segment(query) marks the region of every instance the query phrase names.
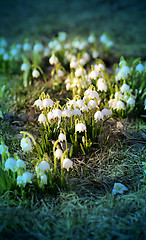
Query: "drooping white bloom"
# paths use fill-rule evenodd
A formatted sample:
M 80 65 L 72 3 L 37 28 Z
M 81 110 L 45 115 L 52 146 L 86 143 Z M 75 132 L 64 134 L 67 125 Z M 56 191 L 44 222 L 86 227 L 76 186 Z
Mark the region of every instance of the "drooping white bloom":
M 140 73 L 144 71 L 144 69 L 145 69 L 143 64 L 138 64 L 136 67 L 136 71 L 140 72 Z
M 43 56 L 44 55 L 46 57 L 48 57 L 50 54 L 50 50 L 47 46 L 44 50 Z
M 53 113 L 54 112 L 48 112 L 47 114 L 47 118 L 48 120 L 52 120 L 54 118 Z
M 24 51 L 28 51 L 31 50 L 31 45 L 28 43 L 24 43 L 23 48 Z
M 34 69 L 32 73 L 32 75 L 34 78 L 38 78 L 40 74 L 38 70 L 36 69 Z
M 33 150 L 32 149 L 32 144 L 30 138 L 28 137 L 24 138 L 24 136 L 21 140 L 21 141 L 20 145 L 22 149 L 24 152 L 29 151 Z
M 97 104 L 96 101 L 92 100 L 90 100 L 88 104 L 88 108 L 91 109 L 95 108 Z
M 41 174 L 40 177 L 40 187 L 42 187 L 42 186 L 47 184 L 47 178 L 46 174 Z
M 78 62 L 75 60 L 71 60 L 70 64 L 70 68 L 78 68 L 79 66 Z
M 90 34 L 88 38 L 88 42 L 90 43 L 94 43 L 96 40 L 96 39 L 95 35 L 91 34 Z
M 83 66 L 85 65 L 87 61 L 86 60 L 82 58 L 82 59 L 79 60 L 79 64 Z
M 44 99 L 43 102 L 43 107 L 45 107 L 45 108 L 53 106 L 54 103 L 53 102 L 51 99 Z
M 103 119 L 104 116 L 102 112 L 101 111 L 97 111 L 94 115 L 94 119 L 96 120 L 99 119 Z
M 44 114 L 42 113 L 41 113 L 38 118 L 38 121 L 41 123 L 45 123 L 47 120 Z
M 110 107 L 115 110 L 117 107 L 117 100 L 115 99 L 111 99 L 108 101 L 109 107 Z
M 129 106 L 131 107 L 135 105 L 135 98 L 134 100 L 131 96 L 129 99 L 128 97 L 127 104 L 127 105 L 131 105 Z
M 6 47 L 7 45 L 7 41 L 6 40 L 2 38 L 1 40 L 0 38 L 0 47 Z
M 17 176 L 17 183 L 18 185 L 22 185 L 23 184 L 23 180 L 22 176 Z
M 125 109 L 125 106 L 123 101 L 117 101 L 116 108 L 118 110 Z
M 123 79 L 126 79 L 130 73 L 130 70 L 128 66 L 122 66 L 122 67 L 118 73 L 116 77 L 116 81 Z
M 76 101 L 76 102 L 78 108 L 82 108 L 84 105 L 84 101 L 80 99 Z
M 77 132 L 82 132 L 86 131 L 86 125 L 82 123 L 78 123 L 77 125 L 76 123 L 75 130 Z
M 27 63 L 23 63 L 21 66 L 21 71 L 27 71 L 29 69 L 29 65 Z
M 115 92 L 115 98 L 116 100 L 120 100 L 123 99 L 123 96 L 121 92 Z
M 103 91 L 107 92 L 107 84 L 106 86 L 105 82 L 101 82 L 97 84 L 98 89 L 99 91 Z
M 99 52 L 98 51 L 94 51 L 92 52 L 92 56 L 95 60 L 95 58 L 99 57 Z
M 57 158 L 61 158 L 63 153 L 61 149 L 57 149 L 54 153 L 54 156 Z
M 17 169 L 22 168 L 24 168 L 25 170 L 26 166 L 26 165 L 24 161 L 20 159 L 19 158 L 16 162 L 16 165 Z
M 103 115 L 108 116 L 112 115 L 112 111 L 109 109 L 103 109 L 102 111 Z
M 1 154 L 5 153 L 3 152 L 8 153 L 8 147 L 5 145 L 0 145 L 0 154 Z
M 5 163 L 5 172 L 6 170 L 10 170 L 14 172 L 15 172 L 16 168 L 16 160 L 13 158 L 8 158 Z
M 44 172 L 50 170 L 50 166 L 48 162 L 47 161 L 43 161 L 39 163 L 39 166 L 40 172 Z
M 95 79 L 99 76 L 99 72 L 98 72 L 94 70 L 92 71 L 88 74 L 88 77 L 91 79 L 97 80 Z
M 22 176 L 23 185 L 24 185 L 25 187 L 26 183 L 29 183 L 27 182 L 31 183 L 32 174 L 29 172 L 24 172 Z
M 86 52 L 83 54 L 83 58 L 86 62 L 87 63 L 90 59 L 90 55 Z
M 69 109 L 64 109 L 62 113 L 62 117 L 70 117 L 72 114 L 71 110 Z
M 65 141 L 66 139 L 66 135 L 62 133 L 60 133 L 58 137 L 59 141 Z
M 77 108 L 75 108 L 72 113 L 72 115 L 77 116 L 77 115 L 81 115 L 81 111 Z
M 110 47 L 113 46 L 114 42 L 113 44 L 113 41 L 110 40 L 107 36 L 108 35 L 102 34 L 100 38 L 100 40 L 106 47 Z
M 58 35 L 59 42 L 60 41 L 62 42 L 66 40 L 67 34 L 66 32 L 59 32 Z
M 49 60 L 49 63 L 52 65 L 57 64 L 59 62 L 57 57 L 54 55 L 52 55 Z
M 83 76 L 86 72 L 86 70 L 80 67 L 78 68 L 77 68 L 75 72 L 75 76 L 78 77 Z
M 59 109 L 53 109 L 53 117 L 56 118 L 58 117 L 59 118 L 63 117 L 62 116 L 62 111 Z
M 127 191 L 128 190 L 127 187 L 126 188 L 123 184 L 119 183 L 115 183 L 114 186 L 113 190 L 112 191 L 112 192 L 114 195 L 118 193 L 121 194 L 124 192 L 122 191 Z
M 43 106 L 43 101 L 39 99 L 37 99 L 34 103 L 34 105 L 40 108 L 40 110 Z
M 63 71 L 59 69 L 58 72 L 58 76 L 60 77 L 64 76 L 64 72 Z
M 63 161 L 63 168 L 67 169 L 68 172 L 70 167 L 71 168 L 73 164 L 73 163 L 69 158 L 65 158 Z
M 130 90 L 130 89 L 129 85 L 125 84 L 124 83 L 121 87 L 121 92 L 125 93 L 123 92 L 129 92 Z
M 39 53 L 40 52 L 44 51 L 43 50 L 43 45 L 40 43 L 36 43 L 33 48 L 34 51 Z

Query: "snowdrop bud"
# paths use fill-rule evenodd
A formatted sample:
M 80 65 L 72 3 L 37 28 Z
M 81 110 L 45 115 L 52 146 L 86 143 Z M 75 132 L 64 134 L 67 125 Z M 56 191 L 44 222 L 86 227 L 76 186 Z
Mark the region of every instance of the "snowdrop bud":
M 40 114 L 38 118 L 38 121 L 41 123 L 45 123 L 47 121 L 45 115 L 44 114 Z
M 22 178 L 24 187 L 26 184 L 26 183 L 30 182 L 31 184 L 31 180 L 32 174 L 29 172 L 25 172 L 24 174 L 23 172 Z
M 27 71 L 29 69 L 29 65 L 27 63 L 23 63 L 21 66 L 21 71 Z
M 136 71 L 140 72 L 140 73 L 144 71 L 144 69 L 145 69 L 143 64 L 138 64 L 136 67 Z
M 18 185 L 22 185 L 23 184 L 23 180 L 22 176 L 17 176 L 17 183 Z
M 8 158 L 5 163 L 5 171 L 10 169 L 11 171 L 15 172 L 16 168 L 16 160 L 13 158 Z
M 48 162 L 47 161 L 43 161 L 41 162 L 40 162 L 39 166 L 40 172 L 42 172 L 50 170 L 50 166 Z
M 122 191 L 127 191 L 128 190 L 127 187 L 126 188 L 123 184 L 119 183 L 115 183 L 114 186 L 114 187 L 112 191 L 113 194 L 117 194 L 118 193 L 122 194 L 124 192 Z
M 20 145 L 22 149 L 24 152 L 29 151 L 33 150 L 32 149 L 31 139 L 30 141 L 29 137 L 25 137 L 27 138 L 22 138 L 21 141 Z
M 66 139 L 66 135 L 62 133 L 60 133 L 58 137 L 59 140 L 61 141 L 65 141 Z
M 96 101 L 92 100 L 90 100 L 88 104 L 88 108 L 91 109 L 95 108 L 97 104 Z
M 58 72 L 58 76 L 60 77 L 64 76 L 64 72 L 63 71 L 59 69 Z
M 96 120 L 99 119 L 103 119 L 104 116 L 102 112 L 101 111 L 97 111 L 94 115 L 94 119 Z
M 31 50 L 31 45 L 28 43 L 24 43 L 23 48 L 24 51 L 28 51 Z
M 63 153 L 61 149 L 57 149 L 54 153 L 54 156 L 57 158 L 61 158 Z
M 129 92 L 130 90 L 130 89 L 129 85 L 125 84 L 124 83 L 121 87 L 121 92 L 125 93 L 123 92 Z
M 57 57 L 53 55 L 53 56 L 50 57 L 49 61 L 51 65 L 56 64 L 59 62 Z
M 76 123 L 75 130 L 77 132 L 82 132 L 86 131 L 86 125 L 82 123 L 78 123 L 77 125 Z
M 44 99 L 43 102 L 43 107 L 46 107 L 44 108 L 49 107 L 53 106 L 53 101 L 50 99 Z
M 46 47 L 44 50 L 44 56 L 47 57 L 50 55 L 50 49 Z
M 23 160 L 19 159 L 18 159 L 16 163 L 16 165 L 17 169 L 22 168 L 26 169 L 24 168 L 26 168 L 25 162 Z
M 38 70 L 36 68 L 34 71 L 33 69 L 32 75 L 34 78 L 38 78 L 40 74 Z
M 8 153 L 8 147 L 5 145 L 0 145 L 0 154 L 3 154 L 4 152 Z
M 52 120 L 54 118 L 53 113 L 54 112 L 48 112 L 47 114 L 47 118 L 48 120 Z
M 68 172 L 70 167 L 71 168 L 73 164 L 73 163 L 69 158 L 65 158 L 63 161 L 63 168 L 67 169 Z

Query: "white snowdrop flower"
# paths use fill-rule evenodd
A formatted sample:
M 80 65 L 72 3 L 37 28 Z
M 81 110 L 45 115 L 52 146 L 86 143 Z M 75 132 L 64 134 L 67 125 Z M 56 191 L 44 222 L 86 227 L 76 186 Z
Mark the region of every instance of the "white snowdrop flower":
M 43 101 L 39 99 L 37 99 L 34 103 L 34 105 L 40 108 L 40 110 L 43 106 Z
M 62 133 L 60 133 L 58 137 L 59 141 L 65 141 L 66 139 L 66 135 Z
M 44 108 L 49 107 L 53 106 L 54 103 L 53 102 L 51 99 L 44 99 L 43 102 L 43 107 L 46 107 Z
M 59 69 L 58 72 L 58 76 L 60 77 L 64 76 L 64 72 L 63 71 Z
M 96 120 L 99 119 L 103 119 L 104 116 L 102 112 L 101 111 L 97 111 L 94 115 L 94 119 Z
M 123 66 L 118 73 L 116 77 L 116 80 L 126 79 L 130 73 L 130 70 L 128 66 Z
M 8 61 L 9 59 L 9 54 L 8 53 L 4 53 L 3 58 L 4 61 Z
M 66 84 L 66 89 L 67 91 L 71 89 L 71 84 L 69 83 Z
M 144 71 L 144 69 L 145 69 L 143 64 L 138 64 L 136 67 L 136 71 L 140 72 L 140 73 Z
M 102 43 L 106 43 L 108 40 L 108 39 L 107 35 L 103 34 L 102 34 L 100 38 L 100 40 Z
M 124 190 L 125 191 L 128 191 L 127 186 L 126 188 L 123 184 L 119 183 L 115 183 L 114 186 L 113 190 L 112 191 L 113 194 L 117 194 L 118 193 L 122 194 Z
M 105 80 L 103 78 L 99 78 L 97 82 L 97 85 L 103 83 L 105 83 Z
M 54 48 L 56 52 L 60 51 L 62 49 L 62 45 L 59 43 L 57 44 L 56 45 Z
M 6 47 L 7 45 L 7 41 L 5 39 L 1 39 L 0 42 L 0 47 Z
M 131 105 L 129 106 L 131 107 L 135 105 L 135 98 L 134 100 L 131 96 L 129 99 L 128 97 L 127 104 L 127 105 Z
M 74 61 L 76 60 L 71 60 L 70 64 L 70 68 L 78 68 L 79 66 L 78 62 Z
M 78 123 L 77 125 L 76 123 L 75 130 L 77 132 L 82 132 L 86 131 L 86 125 L 82 123 Z
M 117 101 L 116 108 L 118 110 L 125 109 L 125 107 L 124 102 L 120 101 Z
M 91 93 L 92 95 L 92 90 L 91 89 L 87 89 L 84 93 L 84 96 L 90 97 Z
M 88 74 L 88 77 L 91 79 L 97 80 L 95 79 L 99 76 L 99 72 L 98 72 L 94 70 L 92 71 Z
M 109 107 L 110 107 L 114 109 L 114 111 L 117 107 L 117 100 L 115 99 L 111 99 L 108 101 Z
M 47 184 L 47 178 L 46 174 L 41 174 L 40 177 L 40 187 L 42 187 L 42 186 Z
M 112 115 L 112 111 L 108 109 L 103 109 L 102 111 L 103 115 L 108 116 Z
M 53 113 L 54 112 L 48 112 L 47 114 L 47 118 L 48 120 L 52 120 L 54 118 Z
M 84 76 L 82 75 L 86 74 L 86 70 L 80 67 L 78 68 L 77 68 L 75 72 L 75 76 L 77 77 Z
M 81 115 L 81 111 L 77 108 L 75 108 L 72 113 L 72 115 L 77 116 L 77 115 Z
M 90 60 L 90 56 L 86 51 L 83 55 L 83 59 L 87 62 Z
M 117 100 L 121 100 L 123 97 L 122 93 L 118 92 L 115 92 L 115 99 Z
M 24 168 L 25 170 L 26 166 L 26 165 L 24 161 L 20 159 L 19 158 L 16 162 L 16 165 L 17 169 L 22 168 Z
M 79 60 L 79 64 L 83 66 L 86 64 L 86 60 L 82 58 L 82 59 Z
M 50 54 L 50 50 L 47 46 L 44 50 L 43 56 L 44 55 L 46 57 L 48 57 Z
M 88 38 L 88 42 L 90 43 L 94 43 L 96 41 L 96 37 L 92 34 L 90 34 Z
M 129 85 L 125 84 L 124 83 L 121 87 L 121 92 L 125 93 L 123 92 L 129 92 L 130 90 L 130 89 Z
M 32 73 L 32 75 L 34 78 L 38 78 L 40 74 L 38 70 L 36 69 L 34 69 Z
M 4 152 L 8 153 L 8 147 L 5 145 L 0 145 L 0 154 L 3 154 Z
M 67 169 L 68 172 L 70 167 L 71 169 L 73 165 L 73 163 L 69 158 L 65 158 L 63 161 L 63 168 Z
M 95 58 L 99 57 L 99 52 L 97 51 L 93 51 L 92 54 L 92 58 L 97 59 Z
M 3 118 L 3 114 L 1 110 L 0 111 L 0 118 Z
M 84 105 L 84 101 L 80 99 L 81 100 L 77 100 L 76 103 L 78 108 L 82 108 Z
M 43 50 L 43 45 L 40 43 L 36 43 L 33 48 L 34 51 L 39 53 L 40 52 L 44 51 Z
M 53 109 L 53 117 L 55 118 L 59 117 L 58 118 L 62 117 L 62 111 L 59 109 Z
M 0 48 L 0 55 L 4 55 L 5 51 L 5 49 L 4 48 Z
M 20 51 L 16 48 L 14 48 L 10 50 L 10 55 L 13 57 L 17 56 L 19 52 Z
M 17 184 L 19 185 L 23 185 L 23 180 L 22 176 L 17 176 Z
M 21 71 L 27 71 L 29 69 L 29 65 L 27 63 L 23 63 L 21 66 Z
M 95 108 L 97 104 L 96 101 L 92 100 L 90 100 L 88 104 L 88 108 L 91 109 Z
M 99 98 L 99 94 L 95 91 L 92 91 L 91 95 L 90 95 L 92 99 L 94 98 L 98 99 Z
M 94 70 L 98 72 L 103 71 L 105 71 L 105 67 L 104 64 L 100 63 L 99 64 L 95 64 L 94 66 Z
M 47 120 L 44 114 L 42 113 L 41 113 L 38 118 L 38 121 L 41 123 L 45 123 Z
M 71 49 L 71 45 L 69 43 L 65 43 L 64 46 L 65 49 Z
M 31 49 L 31 45 L 28 43 L 24 43 L 23 48 L 24 51 L 30 51 Z
M 58 36 L 59 41 L 64 42 L 65 41 L 67 37 L 67 33 L 65 32 L 60 32 L 59 31 Z
M 14 172 L 15 172 L 16 168 L 16 160 L 13 158 L 8 158 L 5 163 L 5 172 L 6 170 L 10 170 Z
M 65 117 L 69 117 L 73 114 L 72 113 L 70 109 L 64 109 L 62 113 L 62 116 Z
M 98 89 L 99 91 L 103 91 L 107 92 L 107 86 L 104 82 L 100 82 L 102 83 L 98 84 Z
M 82 112 L 88 111 L 88 109 L 87 105 L 84 104 L 80 109 Z
M 50 166 L 48 162 L 47 161 L 43 161 L 39 163 L 39 168 L 40 172 L 44 172 L 50 170 Z
M 21 147 L 24 152 L 29 151 L 33 150 L 32 149 L 32 145 L 31 141 L 29 137 L 25 137 L 27 138 L 22 138 L 20 144 Z
M 70 100 L 67 104 L 67 106 L 72 106 L 77 107 L 77 104 L 76 100 Z
M 49 48 L 51 49 L 56 48 L 54 47 L 58 44 L 58 40 L 57 39 L 53 39 L 55 40 L 49 42 L 48 45 Z
M 57 149 L 54 153 L 54 156 L 57 158 L 61 158 L 63 153 L 61 149 Z
M 31 183 L 32 174 L 29 172 L 24 172 L 22 176 L 23 185 L 24 185 L 25 187 L 26 183 L 29 183 L 27 182 Z
M 52 55 L 49 60 L 49 63 L 52 65 L 57 64 L 59 62 L 57 57 L 54 55 Z

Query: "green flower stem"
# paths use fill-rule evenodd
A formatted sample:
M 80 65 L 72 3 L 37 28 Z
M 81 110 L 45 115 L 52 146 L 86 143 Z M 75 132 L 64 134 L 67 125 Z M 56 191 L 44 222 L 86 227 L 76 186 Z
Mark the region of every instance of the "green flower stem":
M 104 121 L 102 120 L 99 132 L 99 135 L 101 135 L 103 125 Z
M 85 137 L 86 147 L 88 147 L 88 142 L 87 135 L 87 131 L 85 131 Z

